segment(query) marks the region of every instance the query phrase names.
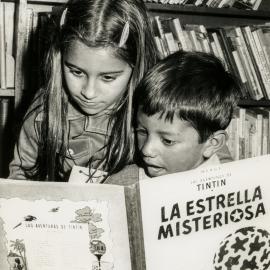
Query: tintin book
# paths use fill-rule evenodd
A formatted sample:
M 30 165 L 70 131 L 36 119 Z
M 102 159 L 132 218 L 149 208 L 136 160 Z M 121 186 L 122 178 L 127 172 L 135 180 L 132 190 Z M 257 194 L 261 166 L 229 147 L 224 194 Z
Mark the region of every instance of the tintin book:
M 149 179 L 145 179 L 134 185 L 126 187 L 101 184 L 92 184 L 78 185 L 63 183 L 45 183 L 25 181 L 0 180 L 0 269 L 55 270 L 110 270 L 164 270 L 168 269 L 203 270 L 270 270 L 270 156 L 267 155 L 210 167 L 202 167 L 185 172 Z

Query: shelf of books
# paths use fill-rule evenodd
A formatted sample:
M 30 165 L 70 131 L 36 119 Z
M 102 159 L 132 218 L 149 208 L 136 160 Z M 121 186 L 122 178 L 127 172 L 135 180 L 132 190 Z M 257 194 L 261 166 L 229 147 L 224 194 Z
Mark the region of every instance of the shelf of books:
M 270 96 L 270 25 L 267 19 L 261 24 L 231 25 L 226 25 L 213 27 L 208 25 L 199 24 L 195 21 L 187 23 L 183 23 L 181 14 L 176 17 L 164 17 L 156 14 L 153 18 L 156 44 L 159 49 L 161 58 L 180 49 L 191 51 L 201 51 L 214 54 L 222 60 L 227 67 L 227 69 L 231 71 L 240 79 L 243 86 L 243 99 L 257 100 L 260 105 L 260 99 L 265 99 L 269 100 Z
M 253 7 L 244 6 L 239 8 L 227 8 L 234 2 L 238 2 L 238 6 L 241 1 L 230 1 L 230 5 L 225 1 L 216 1 L 212 3 L 208 1 L 145 1 L 148 9 L 153 19 L 156 35 L 155 39 L 163 57 L 168 54 L 178 49 L 193 50 L 202 50 L 215 54 L 221 58 L 224 62 L 241 80 L 244 87 L 243 91 L 244 105 L 248 106 L 248 98 L 253 106 L 261 105 L 268 106 L 266 101 L 261 103 L 260 99 L 269 99 L 270 79 L 269 58 L 269 39 L 270 25 L 266 23 L 270 20 L 270 11 L 256 10 L 262 2 L 252 1 Z M 9 32 L 5 38 L 7 44 L 11 44 L 9 49 L 1 50 L 1 66 L 5 67 L 1 69 L 1 95 L 5 95 L 4 89 L 13 88 L 6 92 L 7 96 L 15 95 L 15 106 L 17 106 L 26 92 L 34 92 L 39 86 L 43 76 L 40 74 L 42 57 L 46 49 L 46 34 L 53 6 L 58 6 L 67 0 L 26 0 L 12 1 L 7 0 L 1 4 L 3 13 L 2 20 L 10 20 L 2 25 L 10 25 L 3 33 Z M 14 7 L 17 3 L 16 20 L 9 18 L 14 18 Z M 15 41 L 13 41 L 14 23 L 16 27 Z M 5 15 L 5 8 L 9 7 L 9 15 Z M 16 61 L 16 69 L 14 73 L 14 63 L 14 57 Z M 14 42 L 16 44 L 15 53 L 13 46 Z M 14 92 L 14 75 L 15 74 L 15 90 Z
M 235 111 L 231 122 L 227 130 L 228 135 L 229 139 L 227 144 L 230 151 L 234 160 L 237 160 L 249 158 L 257 156 L 265 155 L 270 153 L 270 137 L 270 111 L 262 107 L 256 108 L 240 108 L 236 111 Z

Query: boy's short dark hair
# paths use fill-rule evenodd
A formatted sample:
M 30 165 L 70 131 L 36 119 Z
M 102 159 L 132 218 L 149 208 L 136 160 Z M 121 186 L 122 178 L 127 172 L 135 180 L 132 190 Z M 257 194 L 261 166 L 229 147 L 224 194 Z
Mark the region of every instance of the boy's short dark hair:
M 139 109 L 144 113 L 149 116 L 160 113 L 160 117 L 165 116 L 166 120 L 172 121 L 175 115 L 181 119 L 189 122 L 198 132 L 200 136 L 200 142 L 206 141 L 212 133 L 218 130 L 224 130 L 229 124 L 232 117 L 233 111 L 239 99 L 241 91 L 239 82 L 233 75 L 226 71 L 222 62 L 214 55 L 201 52 L 189 52 L 179 51 L 163 59 L 147 72 L 144 78 L 138 86 L 134 94 L 134 99 L 135 111 Z

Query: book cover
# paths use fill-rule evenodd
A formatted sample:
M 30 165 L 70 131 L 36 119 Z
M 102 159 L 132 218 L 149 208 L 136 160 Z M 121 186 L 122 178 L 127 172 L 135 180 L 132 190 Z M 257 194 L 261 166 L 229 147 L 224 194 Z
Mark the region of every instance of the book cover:
M 0 190 L 0 270 L 20 269 L 14 267 L 19 264 L 25 270 L 37 269 L 50 270 L 69 269 L 67 270 L 131 269 L 130 249 L 128 233 L 124 188 L 120 186 L 111 186 L 95 184 L 81 186 L 64 183 L 51 183 L 10 180 L 1 180 Z
M 173 175 L 168 175 L 158 179 L 148 179 L 140 182 L 141 201 L 145 251 L 146 269 L 155 270 L 167 269 L 204 270 L 223 270 L 256 269 L 265 270 L 270 268 L 270 218 L 269 213 L 270 209 L 269 156 L 262 156 L 251 159 L 247 159 L 207 168 L 199 168 L 195 170 Z
M 66 183 L 34 182 L 26 181 L 0 180 L 0 269 L 16 269 L 16 264 L 28 270 L 38 269 L 47 270 L 61 269 L 124 270 L 162 270 L 166 269 L 209 270 L 270 269 L 270 195 L 269 169 L 270 155 L 258 157 L 209 167 L 203 167 L 185 172 L 168 175 L 152 179 L 145 179 L 136 184 L 125 187 L 102 184 L 91 184 L 77 185 Z

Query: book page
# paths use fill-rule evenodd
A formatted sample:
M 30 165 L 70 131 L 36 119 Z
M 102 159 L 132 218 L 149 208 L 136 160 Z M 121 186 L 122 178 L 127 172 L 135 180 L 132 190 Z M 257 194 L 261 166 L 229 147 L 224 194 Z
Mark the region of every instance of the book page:
M 131 269 L 130 250 L 126 212 L 124 188 L 119 186 L 87 184 L 83 185 L 73 185 L 69 183 L 60 183 L 36 182 L 13 180 L 0 180 L 0 269 L 16 269 L 33 270 L 37 269 L 50 270 L 66 269 L 71 270 L 96 270 Z
M 258 269 L 263 270 L 270 269 L 270 172 L 269 168 L 270 156 L 268 155 L 224 164 L 212 167 L 199 168 L 194 170 L 165 176 L 140 182 L 141 202 L 146 265 L 146 270 L 180 269 L 191 270 L 221 270 Z

